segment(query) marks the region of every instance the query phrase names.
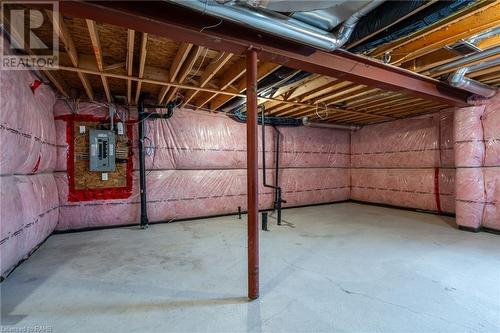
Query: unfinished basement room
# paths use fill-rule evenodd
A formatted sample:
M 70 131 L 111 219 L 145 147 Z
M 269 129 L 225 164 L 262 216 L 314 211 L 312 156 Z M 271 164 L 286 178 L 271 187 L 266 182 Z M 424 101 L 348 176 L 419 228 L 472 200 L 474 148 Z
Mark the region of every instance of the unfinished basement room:
M 204 0 L 98 1 L 2 0 L 1 5 L 0 118 L 0 332 L 331 332 L 500 333 L 500 14 L 500 0 L 308 0 Z

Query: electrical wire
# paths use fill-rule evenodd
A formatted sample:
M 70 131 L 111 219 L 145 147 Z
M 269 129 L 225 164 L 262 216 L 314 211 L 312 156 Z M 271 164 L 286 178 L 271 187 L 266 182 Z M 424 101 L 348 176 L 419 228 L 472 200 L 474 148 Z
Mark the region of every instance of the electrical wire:
M 65 98 L 63 99 L 64 103 L 65 103 L 72 114 L 76 114 L 76 111 L 74 107 L 69 103 L 68 98 Z
M 328 108 L 327 106 L 323 104 L 324 105 L 325 115 L 324 117 L 320 115 L 318 111 L 319 105 L 321 103 L 316 103 L 316 105 L 315 114 L 322 120 L 326 120 L 328 118 L 329 112 Z
M 202 107 L 198 107 L 197 105 L 191 104 L 186 104 L 186 106 L 191 107 L 193 109 L 199 110 L 206 111 L 210 113 L 215 113 L 226 114 L 229 112 L 224 111 L 220 111 L 215 109 L 211 109 Z
M 177 108 L 184 103 L 184 96 L 178 92 L 177 92 L 175 97 L 174 100 L 175 101 L 179 99 L 180 99 L 180 102 L 174 105 L 174 108 Z
M 223 56 L 224 56 L 225 52 L 219 52 L 219 55 L 217 59 L 211 61 L 208 65 L 214 63 L 218 62 Z
M 208 53 L 209 48 L 206 48 L 205 51 L 203 58 L 194 74 L 191 75 L 185 80 L 188 81 L 198 74 L 198 73 L 201 68 L 202 64 L 203 64 L 206 57 Z
M 206 26 L 202 28 L 199 32 L 203 32 L 206 29 L 214 28 L 222 24 L 223 22 L 223 21 L 221 18 L 220 21 L 216 24 L 210 26 Z
M 131 123 L 133 124 L 139 124 L 143 122 L 149 118 L 153 113 L 148 113 L 148 115 L 144 118 L 140 120 L 138 120 L 134 122 Z
M 148 175 L 154 170 L 156 157 L 156 148 L 157 147 L 153 148 L 153 156 L 151 169 L 149 171 L 146 175 L 146 176 L 150 176 Z

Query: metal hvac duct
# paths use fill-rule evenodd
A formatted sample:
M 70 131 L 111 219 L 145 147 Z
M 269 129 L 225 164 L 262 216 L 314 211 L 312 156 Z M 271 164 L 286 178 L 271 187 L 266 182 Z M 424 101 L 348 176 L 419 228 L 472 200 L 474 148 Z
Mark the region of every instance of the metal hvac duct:
M 497 88 L 490 86 L 469 78 L 465 77 L 466 74 L 472 72 L 481 70 L 487 68 L 500 65 L 500 58 L 496 58 L 486 62 L 481 63 L 468 67 L 463 68 L 458 70 L 451 75 L 448 80 L 449 84 L 457 88 L 463 89 L 478 95 L 489 98 L 494 96 L 497 92 Z
M 459 69 L 449 76 L 448 82 L 451 86 L 462 89 L 487 98 L 492 97 L 496 94 L 497 88 L 490 86 L 469 78 L 465 76 L 467 73 L 476 71 L 498 65 L 500 62 L 500 58 L 494 58 L 494 59 L 470 66 Z M 474 61 L 487 58 L 496 55 L 500 54 L 500 47 L 495 47 L 482 51 L 481 51 L 453 62 L 438 67 L 440 71 L 445 68 L 451 68 Z M 473 44 L 476 44 L 485 39 L 500 35 L 500 28 L 496 28 L 489 31 L 468 39 L 467 41 Z
M 362 127 L 358 126 L 353 126 L 336 124 L 328 123 L 314 122 L 310 122 L 307 117 L 303 117 L 302 119 L 302 123 L 304 126 L 322 128 L 338 129 L 345 130 L 358 130 Z
M 346 43 L 353 31 L 359 19 L 384 2 L 384 0 L 375 0 L 369 3 L 347 19 L 336 33 L 332 33 L 319 29 L 301 21 L 266 9 L 258 9 L 244 5 L 240 5 L 236 2 L 231 2 L 224 4 L 220 4 L 213 0 L 166 0 L 188 8 L 233 22 L 246 25 L 252 28 L 303 44 L 329 52 L 338 49 Z
M 296 11 L 290 16 L 308 24 L 326 31 L 331 31 L 340 24 L 357 12 L 370 3 L 370 1 L 355 1 L 335 2 L 327 8 L 308 11 Z
M 281 12 L 313 11 L 319 9 L 323 9 L 328 8 L 334 5 L 343 3 L 350 0 L 237 0 L 235 1 L 241 4 L 245 4 L 249 6 L 261 8 L 266 8 L 270 10 Z M 216 0 L 220 3 L 226 3 L 234 0 Z
M 467 72 L 470 73 L 478 71 L 495 66 L 499 66 L 500 64 L 500 57 L 496 58 L 495 58 L 488 61 L 473 65 L 469 67 Z
M 500 45 L 492 48 L 474 53 L 470 55 L 465 56 L 459 59 L 445 64 L 434 68 L 428 71 L 429 74 L 433 74 L 441 72 L 448 70 L 452 70 L 455 68 L 465 66 L 470 63 L 480 61 L 487 58 L 500 54 Z

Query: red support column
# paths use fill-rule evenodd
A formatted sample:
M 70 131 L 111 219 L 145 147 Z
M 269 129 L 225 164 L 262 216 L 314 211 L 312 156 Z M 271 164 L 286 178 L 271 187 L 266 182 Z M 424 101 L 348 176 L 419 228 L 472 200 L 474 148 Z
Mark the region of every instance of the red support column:
M 246 91 L 247 99 L 246 103 L 247 107 L 247 208 L 248 212 L 247 219 L 248 247 L 248 296 L 251 300 L 259 298 L 259 245 L 258 206 L 258 149 L 257 96 L 257 52 L 250 49 L 246 55 L 246 83 L 247 87 Z

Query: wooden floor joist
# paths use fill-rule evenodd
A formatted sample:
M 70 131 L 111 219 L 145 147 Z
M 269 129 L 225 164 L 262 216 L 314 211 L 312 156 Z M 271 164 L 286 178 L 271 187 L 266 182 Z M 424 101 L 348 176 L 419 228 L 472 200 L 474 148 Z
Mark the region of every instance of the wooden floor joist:
M 185 82 L 199 57 L 203 52 L 208 52 L 208 49 L 204 49 L 203 47 L 197 46 L 193 46 L 188 53 L 188 55 L 180 67 L 175 82 L 181 83 Z M 178 92 L 178 88 L 172 86 L 165 98 L 166 101 L 170 101 L 175 99 Z
M 134 4 L 127 3 L 125 10 L 123 3 L 109 4 L 105 2 L 94 3 L 86 2 L 63 2 L 59 5 L 61 10 L 75 16 L 82 16 L 107 23 L 147 32 L 174 40 L 187 42 L 214 50 L 233 53 L 237 55 L 245 54 L 250 45 L 259 50 L 259 59 L 264 62 L 269 61 L 314 73 L 386 90 L 399 91 L 447 104 L 465 107 L 468 94 L 439 82 L 385 65 L 367 58 L 357 56 L 341 50 L 331 53 L 319 51 L 299 52 L 296 46 L 273 37 L 262 39 L 251 29 L 225 21 L 223 27 L 217 25 L 213 18 L 166 2 L 150 2 L 134 9 Z M 214 26 L 209 29 L 202 29 L 207 26 Z
M 169 81 L 174 82 L 177 78 L 177 76 L 182 66 L 193 46 L 191 43 L 180 43 L 180 44 L 173 62 L 170 67 L 169 72 Z M 166 96 L 170 87 L 169 86 L 165 86 L 161 88 L 157 101 L 159 105 L 162 103 Z
M 417 32 L 401 41 L 397 41 L 391 44 L 382 46 L 370 53 L 370 56 L 379 57 L 388 52 L 391 54 L 391 64 L 399 64 L 426 55 L 443 47 L 454 43 L 462 39 L 467 38 L 491 28 L 496 27 L 500 25 L 500 1 L 482 1 L 474 7 L 465 10 L 465 14 L 460 12 L 431 26 L 423 31 Z
M 76 47 L 72 37 L 66 25 L 63 17 L 60 13 L 56 13 L 49 10 L 46 11 L 47 16 L 53 25 L 54 29 L 62 43 L 71 62 L 74 67 L 79 67 L 79 59 Z M 78 76 L 86 93 L 89 100 L 94 100 L 94 94 L 93 89 L 86 75 L 82 73 L 78 73 Z
M 135 31 L 130 29 L 128 29 L 127 34 L 127 53 L 126 66 L 127 74 L 128 76 L 132 76 L 133 72 L 134 50 L 135 38 Z M 128 104 L 132 104 L 133 100 L 132 99 L 132 80 L 127 80 L 127 102 Z
M 141 39 L 141 43 L 139 57 L 139 61 L 138 78 L 142 78 L 144 74 L 145 63 L 147 54 L 147 48 L 148 34 L 146 33 L 142 33 Z M 135 104 L 137 104 L 139 100 L 141 92 L 142 85 L 142 81 L 138 80 L 137 83 L 136 87 Z
M 500 22 L 496 11 L 500 6 L 500 1 L 481 1 L 417 33 L 377 48 L 371 55 L 379 57 L 387 51 L 392 51 L 391 61 L 403 68 L 387 66 L 371 59 L 347 53 L 341 50 L 330 53 L 292 46 L 288 42 L 270 37 L 263 40 L 257 38 L 246 28 L 231 29 L 232 24 L 224 22 L 225 29 L 218 28 L 203 29 L 212 18 L 194 13 L 189 21 L 177 14 L 184 10 L 163 11 L 167 15 L 157 15 L 153 8 L 173 8 L 167 3 L 145 3 L 140 11 L 134 13 L 135 3 L 129 3 L 127 11 L 123 11 L 123 2 L 113 4 L 82 2 L 61 3 L 61 9 L 74 15 L 66 18 L 59 13 L 55 25 L 65 51 L 61 53 L 61 70 L 46 75 L 64 96 L 69 96 L 70 89 L 83 91 L 91 101 L 96 93 L 109 101 L 113 99 L 110 82 L 115 95 L 125 97 L 129 104 L 135 104 L 143 92 L 155 97 L 160 104 L 176 100 L 180 107 L 217 110 L 234 98 L 245 98 L 245 59 L 241 56 L 249 47 L 248 43 L 259 50 L 258 79 L 262 79 L 283 65 L 296 69 L 295 75 L 304 70 L 312 74 L 294 83 L 278 87 L 270 98 L 258 98 L 257 103 L 265 108 L 267 115 L 281 117 L 310 117 L 315 120 L 356 124 L 385 121 L 433 110 L 437 110 L 456 105 L 465 105 L 467 93 L 450 87 L 445 83 L 408 71 L 435 76 L 452 72 L 454 67 L 442 73 L 428 74 L 428 70 L 459 58 L 457 54 L 443 47 L 457 40 L 450 32 L 465 36 L 481 32 Z M 466 75 L 483 83 L 498 84 L 500 75 L 498 65 Z M 481 47 L 485 48 L 498 46 L 500 38 L 493 37 L 482 42 Z M 112 36 L 120 36 L 121 41 L 116 44 Z M 114 33 L 104 32 L 104 26 Z M 115 45 L 122 45 L 124 50 L 119 50 Z
M 207 67 L 200 77 L 198 84 L 201 87 L 205 87 L 210 81 L 225 64 L 230 60 L 233 55 L 230 53 L 220 52 L 218 59 L 207 66 Z M 195 97 L 198 91 L 194 90 L 190 90 L 186 95 L 181 106 L 184 107 L 191 101 L 191 99 Z
M 96 60 L 97 66 L 99 71 L 102 72 L 104 71 L 103 57 L 101 45 L 96 22 L 88 19 L 86 20 L 91 41 Z M 106 76 L 101 75 L 101 79 L 105 94 L 108 102 L 112 102 L 112 98 L 111 93 L 108 82 Z

